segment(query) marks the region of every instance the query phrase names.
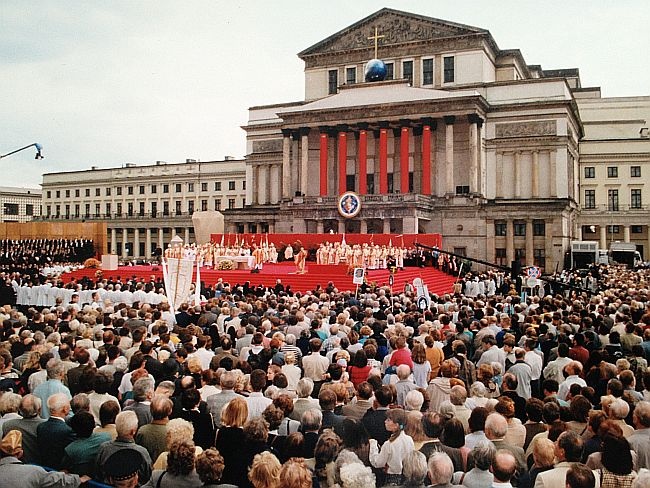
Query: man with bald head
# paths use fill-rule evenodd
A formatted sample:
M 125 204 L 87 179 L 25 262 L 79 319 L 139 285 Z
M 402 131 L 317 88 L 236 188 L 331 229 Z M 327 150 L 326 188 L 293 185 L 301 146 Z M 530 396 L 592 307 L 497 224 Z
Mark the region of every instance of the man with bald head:
M 485 424 L 485 435 L 494 445 L 499 450 L 505 450 L 511 453 L 514 458 L 515 458 L 517 466 L 517 477 L 521 476 L 527 471 L 527 467 L 525 459 L 525 454 L 522 448 L 520 447 L 509 444 L 504 439 L 508 431 L 508 427 L 507 420 L 501 414 L 493 413 L 487 417 Z
M 65 447 L 72 442 L 75 438 L 73 430 L 68 425 L 65 420 L 71 409 L 70 402 L 65 393 L 56 393 L 48 398 L 47 403 L 50 413 L 49 419 L 37 426 L 37 444 L 41 457 L 42 466 L 58 470 L 62 468 L 62 463 Z
M 517 469 L 517 463 L 515 458 L 510 451 L 503 449 L 499 449 L 497 452 L 490 468 L 490 469 L 494 477 L 492 488 L 513 488 L 511 482 L 513 479 Z
M 41 457 L 37 442 L 37 429 L 39 425 L 46 421 L 40 417 L 41 405 L 41 399 L 31 394 L 29 394 L 23 397 L 18 411 L 22 418 L 9 420 L 3 423 L 2 428 L 2 438 L 12 430 L 19 430 L 22 434 L 22 443 L 23 455 L 22 460 L 27 463 L 36 464 L 41 464 Z

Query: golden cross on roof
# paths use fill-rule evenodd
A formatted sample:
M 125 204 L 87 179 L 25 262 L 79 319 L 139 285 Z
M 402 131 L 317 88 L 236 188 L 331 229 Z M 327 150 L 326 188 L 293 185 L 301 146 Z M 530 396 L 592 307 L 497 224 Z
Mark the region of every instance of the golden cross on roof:
M 377 59 L 378 53 L 378 40 L 381 38 L 385 38 L 385 35 L 378 35 L 378 29 L 376 26 L 374 36 L 372 36 L 368 37 L 368 40 L 374 40 L 374 58 Z

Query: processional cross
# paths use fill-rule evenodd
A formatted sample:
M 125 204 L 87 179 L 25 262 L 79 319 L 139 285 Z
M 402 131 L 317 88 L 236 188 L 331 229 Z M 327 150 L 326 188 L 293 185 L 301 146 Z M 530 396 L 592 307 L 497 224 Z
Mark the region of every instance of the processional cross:
M 368 40 L 374 40 L 374 58 L 377 59 L 378 53 L 378 40 L 387 36 L 383 35 L 378 35 L 378 27 L 375 27 L 375 31 L 374 36 L 372 36 L 368 37 Z

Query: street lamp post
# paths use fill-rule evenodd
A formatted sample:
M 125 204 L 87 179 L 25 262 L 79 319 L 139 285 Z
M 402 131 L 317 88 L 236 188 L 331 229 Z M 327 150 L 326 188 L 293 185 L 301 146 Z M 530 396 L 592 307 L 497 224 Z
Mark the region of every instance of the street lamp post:
M 5 154 L 0 155 L 0 159 L 4 158 L 22 151 L 31 147 L 35 147 L 36 148 L 36 152 L 35 159 L 43 159 L 44 157 L 42 154 L 42 145 L 38 143 L 33 143 L 28 145 L 10 152 Z

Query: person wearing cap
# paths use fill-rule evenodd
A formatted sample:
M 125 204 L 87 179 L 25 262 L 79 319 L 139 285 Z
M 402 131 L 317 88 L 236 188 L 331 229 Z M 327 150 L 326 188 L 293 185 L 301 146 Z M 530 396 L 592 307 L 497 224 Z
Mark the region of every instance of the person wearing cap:
M 115 452 L 106 459 L 103 468 L 107 482 L 116 488 L 135 488 L 139 483 L 139 479 L 140 459 L 132 454 L 129 450 L 123 449 Z
M 48 486 L 55 486 L 61 488 L 75 488 L 91 479 L 87 476 L 82 476 L 55 471 L 48 472 L 40 466 L 25 464 L 20 460 L 23 456 L 22 441 L 22 433 L 17 430 L 12 430 L 0 440 L 0 486 L 7 487 L 19 486 L 23 488 L 38 488 Z

